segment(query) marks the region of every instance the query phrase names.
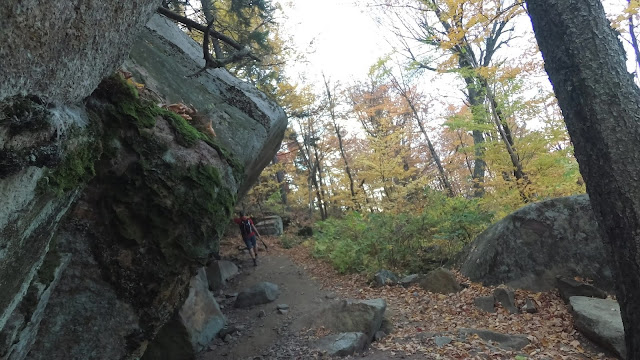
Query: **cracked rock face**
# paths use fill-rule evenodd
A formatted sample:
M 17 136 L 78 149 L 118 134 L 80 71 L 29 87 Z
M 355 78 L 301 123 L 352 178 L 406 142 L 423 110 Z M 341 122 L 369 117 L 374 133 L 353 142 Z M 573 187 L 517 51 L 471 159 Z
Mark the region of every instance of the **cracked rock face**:
M 0 9 L 0 17 L 3 21 L 0 30 L 0 72 L 3 78 L 0 82 L 0 99 L 15 95 L 35 95 L 48 102 L 70 104 L 78 101 L 89 95 L 103 78 L 111 74 L 124 60 L 133 40 L 160 3 L 156 0 L 109 1 L 97 0 L 75 0 L 65 1 L 25 0 L 6 2 Z

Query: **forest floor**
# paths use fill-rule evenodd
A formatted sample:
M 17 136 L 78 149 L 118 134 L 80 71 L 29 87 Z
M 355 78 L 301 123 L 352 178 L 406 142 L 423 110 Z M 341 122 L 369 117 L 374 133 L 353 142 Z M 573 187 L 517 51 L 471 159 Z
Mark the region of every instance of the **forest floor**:
M 308 314 L 336 299 L 363 299 L 384 298 L 387 303 L 386 317 L 393 323 L 393 331 L 380 341 L 372 343 L 366 352 L 355 357 L 377 360 L 394 359 L 616 359 L 588 341 L 573 328 L 573 321 L 568 309 L 556 292 L 536 293 L 516 290 L 516 300 L 521 307 L 527 297 L 535 300 L 539 311 L 534 314 L 511 314 L 500 306 L 496 313 L 486 313 L 474 307 L 474 298 L 492 294 L 494 288 L 472 283 L 458 274 L 460 282 L 469 286 L 456 294 L 445 295 L 429 293 L 418 287 L 389 286 L 378 288 L 371 287 L 368 280 L 364 275 L 340 275 L 328 264 L 312 257 L 310 249 L 301 244 L 289 250 L 282 248 L 276 237 L 264 237 L 269 247 L 269 252 L 260 251 L 259 266 L 253 267 L 249 256 L 237 247 L 239 240 L 227 239 L 222 244 L 223 256 L 240 264 L 241 272 L 221 294 L 216 294 L 230 325 L 239 330 L 225 341 L 218 339 L 197 359 L 201 360 L 226 359 L 295 359 L 328 358 L 312 348 L 313 341 L 327 333 L 320 329 L 312 329 Z M 226 294 L 232 294 L 264 280 L 278 285 L 282 293 L 275 302 L 248 309 L 233 309 L 231 298 L 224 300 Z M 455 337 L 459 328 L 487 329 L 504 334 L 522 334 L 528 337 L 530 344 L 518 352 L 504 350 L 476 336 L 468 336 L 464 342 Z M 449 336 L 454 340 L 440 347 L 435 344 L 435 336 Z M 279 314 L 276 304 L 287 304 L 290 308 L 287 314 Z

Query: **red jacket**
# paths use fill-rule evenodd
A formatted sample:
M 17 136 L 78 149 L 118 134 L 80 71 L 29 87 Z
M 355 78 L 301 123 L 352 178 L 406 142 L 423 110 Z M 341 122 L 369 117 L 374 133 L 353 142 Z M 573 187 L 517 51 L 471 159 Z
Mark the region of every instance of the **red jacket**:
M 236 224 L 241 225 L 242 221 L 246 219 L 248 219 L 251 225 L 251 232 L 247 235 L 243 237 L 247 238 L 255 235 L 255 231 L 253 231 L 255 225 L 254 224 L 251 218 L 244 216 L 246 217 L 238 218 L 234 218 L 233 220 Z

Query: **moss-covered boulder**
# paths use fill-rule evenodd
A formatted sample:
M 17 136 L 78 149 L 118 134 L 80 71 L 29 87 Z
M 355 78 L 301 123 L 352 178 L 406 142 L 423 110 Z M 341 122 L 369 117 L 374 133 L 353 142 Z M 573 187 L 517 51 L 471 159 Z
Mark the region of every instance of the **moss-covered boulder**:
M 156 38 L 155 42 L 143 37 L 133 48 L 165 55 L 147 58 L 132 56 L 127 63 L 140 86 L 117 75 L 106 79 L 81 103 L 57 107 L 30 95 L 0 100 L 0 195 L 7 201 L 0 213 L 0 357 L 39 359 L 134 359 L 142 356 L 148 344 L 184 303 L 192 276 L 218 248 L 218 240 L 228 221 L 234 206 L 275 153 L 287 123 L 283 110 L 256 90 L 222 70 L 206 71 L 197 78 L 185 78 L 183 73 L 198 69 L 199 64 L 184 48 L 197 45 L 171 23 L 164 23 L 165 34 L 148 28 L 145 33 Z M 157 102 L 191 102 L 187 89 L 199 100 L 194 105 L 202 120 L 213 124 L 215 133 L 163 108 Z M 60 98 L 62 102 L 71 102 L 91 85 L 91 80 Z M 69 88 L 67 81 L 59 81 L 55 92 L 27 86 L 54 97 Z M 176 76 L 159 76 L 156 69 L 176 72 Z M 148 94 L 160 94 L 164 99 L 151 99 Z M 107 68 L 92 64 L 100 74 Z M 0 85 L 0 91 L 15 91 Z
M 196 129 L 182 117 L 167 111 L 140 97 L 135 88 L 117 75 L 103 81 L 86 103 L 89 116 L 97 125 L 97 141 L 102 144 L 100 158 L 92 165 L 95 173 L 58 236 L 58 246 L 68 252 L 82 257 L 76 261 L 71 260 L 69 276 L 62 278 L 62 286 L 70 292 L 55 293 L 50 309 L 51 316 L 44 319 L 40 337 L 31 353 L 34 360 L 70 354 L 80 358 L 116 358 L 142 355 L 148 343 L 181 305 L 187 293 L 189 280 L 197 267 L 204 265 L 212 254 L 218 250 L 218 240 L 232 214 L 239 188 L 244 182 L 244 166 L 213 137 Z M 122 308 L 120 312 L 105 322 L 103 310 L 96 310 L 91 319 L 70 315 L 87 308 L 88 300 L 92 308 Z M 120 344 L 101 349 L 100 357 L 86 344 L 99 344 Z M 76 273 L 99 273 L 101 277 L 89 276 L 82 280 L 72 274 Z M 66 346 L 60 347 L 59 338 L 68 339 Z M 101 336 L 86 329 L 100 329 Z
M 135 79 L 153 92 L 162 96 L 169 103 L 183 103 L 194 107 L 205 121 L 211 123 L 216 135 L 215 139 L 235 156 L 244 165 L 243 174 L 245 181 L 240 185 L 239 195 L 243 195 L 257 179 L 262 169 L 269 164 L 280 145 L 287 124 L 286 117 L 282 109 L 252 85 L 238 80 L 224 69 L 210 69 L 195 77 L 191 76 L 203 67 L 202 46 L 194 41 L 171 21 L 161 15 L 155 14 L 140 35 L 124 67 L 133 74 Z

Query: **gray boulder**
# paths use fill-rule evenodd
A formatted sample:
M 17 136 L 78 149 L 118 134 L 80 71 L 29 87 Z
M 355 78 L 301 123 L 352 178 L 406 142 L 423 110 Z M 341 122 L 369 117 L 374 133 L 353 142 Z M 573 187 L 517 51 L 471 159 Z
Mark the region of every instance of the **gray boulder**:
M 438 268 L 419 278 L 418 285 L 425 290 L 434 293 L 446 294 L 455 293 L 461 290 L 460 285 L 454 275 L 450 271 L 443 268 Z
M 486 312 L 493 313 L 497 312 L 496 311 L 495 304 L 495 300 L 494 296 L 481 296 L 483 297 L 478 297 L 474 299 L 474 305 L 478 308 Z
M 466 250 L 462 257 L 461 272 L 473 281 L 479 281 L 486 285 L 506 284 L 512 287 L 538 291 L 545 291 L 554 289 L 557 275 L 572 277 L 578 276 L 593 279 L 596 286 L 606 290 L 612 290 L 613 279 L 607 252 L 602 243 L 599 231 L 587 195 L 574 196 L 554 199 L 528 205 L 516 211 L 494 224 L 478 236 Z
M 560 295 L 565 302 L 568 303 L 570 298 L 574 296 L 579 296 L 599 298 L 603 299 L 607 297 L 607 295 L 603 290 L 599 289 L 592 285 L 585 283 L 580 282 L 573 279 L 562 277 L 557 277 L 557 287 Z
M 330 356 L 348 356 L 365 349 L 368 344 L 368 339 L 366 334 L 359 332 L 346 332 L 327 336 L 320 339 L 315 343 L 315 347 L 320 351 L 325 352 Z
M 287 125 L 287 119 L 283 110 L 255 87 L 234 77 L 223 68 L 209 69 L 196 77 L 188 77 L 203 68 L 202 46 L 194 41 L 174 23 L 161 15 L 156 14 L 151 18 L 133 46 L 129 58 L 124 64 L 124 68 L 132 73 L 136 80 L 163 97 L 167 102 L 190 104 L 197 110 L 198 114 L 211 121 L 216 134 L 216 138 L 244 167 L 243 181 L 238 190 L 237 198 L 242 197 L 255 182 L 264 167 L 268 165 L 279 148 Z M 179 160 L 176 154 L 172 154 L 174 159 Z
M 381 328 L 386 308 L 386 303 L 384 299 L 373 299 L 371 300 L 344 300 L 334 303 L 314 314 L 311 314 L 312 322 L 316 327 L 324 327 L 336 333 L 349 332 L 358 332 L 366 334 L 368 341 L 372 340 L 376 332 Z
M 454 340 L 450 337 L 446 336 L 435 336 L 434 339 L 434 341 L 437 347 L 442 347 L 446 345 L 451 343 Z
M 2 77 L 0 84 L 0 99 L 15 95 L 36 95 L 49 103 L 68 104 L 78 102 L 90 95 L 103 78 L 113 73 L 125 59 L 128 52 L 140 31 L 157 8 L 159 2 L 154 0 L 110 1 L 97 0 L 77 1 L 41 1 L 32 0 L 4 2 L 0 10 L 0 17 L 3 21 L 2 26 L 2 46 L 0 50 L 0 73 Z
M 56 2 L 52 1 L 31 0 L 3 2 L 0 8 L 2 22 L 0 54 L 0 181 L 0 259 L 0 278 L 2 282 L 0 294 L 0 333 L 12 334 L 0 341 L 12 338 L 16 342 L 11 344 L 12 359 L 20 359 L 25 357 L 38 333 L 44 310 L 54 289 L 59 283 L 60 273 L 55 274 L 56 282 L 50 282 L 54 272 L 41 266 L 47 263 L 48 250 L 55 248 L 50 243 L 65 215 L 79 195 L 84 179 L 79 173 L 76 185 L 72 175 L 64 185 L 72 187 L 54 194 L 42 190 L 57 180 L 49 171 L 62 166 L 78 150 L 91 148 L 93 140 L 88 131 L 90 122 L 82 104 L 70 105 L 89 96 L 104 77 L 114 72 L 124 60 L 132 42 L 158 6 L 157 0 L 134 0 L 125 2 L 97 0 Z M 15 329 L 16 319 L 24 316 L 24 324 Z M 0 344 L 0 356 L 9 349 Z M 47 279 L 40 278 L 39 273 L 46 274 Z M 27 313 L 19 315 L 21 306 Z M 74 166 L 84 166 L 79 162 L 74 162 Z M 65 265 L 70 260 L 63 255 Z
M 536 304 L 531 298 L 527 298 L 525 304 L 522 308 L 521 310 L 524 312 L 532 314 L 538 312 L 538 309 Z
M 262 282 L 240 292 L 237 297 L 234 306 L 238 308 L 246 308 L 275 301 L 281 293 L 277 285 L 269 282 Z
M 219 260 L 211 263 L 206 269 L 207 277 L 209 284 L 210 290 L 214 291 L 219 290 L 225 287 L 228 280 L 229 280 L 238 274 L 239 270 L 237 266 L 233 262 L 224 260 Z
M 614 300 L 578 296 L 570 297 L 570 304 L 575 328 L 582 333 L 588 338 L 598 344 L 614 352 L 623 359 L 626 359 L 626 351 L 624 333 L 624 329 L 618 303 Z
M 142 359 L 147 360 L 169 360 L 194 358 L 196 354 L 204 350 L 209 343 L 214 340 L 220 331 L 224 328 L 226 321 L 217 303 L 209 290 L 205 269 L 200 267 L 196 276 L 192 278 L 188 296 L 177 315 L 163 327 L 148 347 Z
M 459 334 L 464 337 L 471 335 L 478 335 L 482 339 L 486 341 L 491 341 L 496 346 L 506 350 L 519 351 L 530 343 L 529 339 L 524 335 L 512 335 L 499 333 L 484 329 L 473 329 L 461 328 L 459 330 Z
M 517 306 L 515 302 L 515 295 L 513 290 L 508 288 L 501 287 L 494 289 L 494 296 L 495 300 L 499 303 L 512 314 L 517 314 L 519 311 Z
M 35 161 L 52 154 L 43 150 L 59 146 L 64 150 L 58 162 L 6 167 L 0 160 L 0 172 L 15 171 L 6 178 L 0 177 L 0 194 L 6 199 L 0 212 L 0 245 L 9 260 L 0 266 L 0 277 L 4 282 L 0 296 L 0 329 L 4 326 L 14 309 L 29 308 L 34 298 L 23 296 L 33 288 L 36 295 L 40 293 L 38 273 L 51 277 L 52 270 L 41 266 L 45 253 L 71 254 L 70 260 L 49 297 L 38 297 L 38 309 L 45 305 L 40 323 L 25 315 L 25 323 L 32 323 L 31 334 L 37 333 L 33 347 L 25 347 L 30 360 L 53 359 L 138 359 L 158 331 L 178 312 L 185 300 L 193 271 L 215 251 L 236 201 L 251 186 L 264 166 L 273 158 L 287 124 L 285 113 L 249 84 L 234 78 L 223 69 L 205 71 L 196 78 L 184 77 L 199 70 L 202 58 L 201 47 L 176 25 L 165 20 L 162 27 L 152 21 L 135 42 L 120 39 L 116 45 L 134 49 L 126 63 L 135 80 L 146 85 L 137 91 L 120 79 L 112 77 L 104 80 L 86 101 L 73 106 L 51 108 L 50 127 L 17 135 L 31 141 L 21 152 L 40 148 Z M 185 120 L 162 111 L 139 99 L 138 93 L 148 96 L 154 92 L 166 97 L 158 101 L 191 103 L 212 120 L 218 137 L 211 139 L 198 121 L 192 123 L 203 130 L 196 132 Z M 140 5 L 137 0 L 126 6 L 103 0 L 100 5 L 112 11 L 99 15 L 111 18 L 114 12 L 127 25 L 118 30 L 133 34 L 134 13 L 123 16 L 123 9 Z M 96 76 L 112 69 L 90 57 L 87 68 L 96 68 Z M 85 20 L 84 5 L 95 10 L 94 4 L 88 1 L 69 13 Z M 26 40 L 25 45 L 13 51 L 25 53 L 37 38 Z M 6 127 L 0 123 L 0 143 L 5 141 Z M 68 91 L 68 81 L 51 85 Z M 77 32 L 71 21 L 67 30 Z M 43 50 L 58 54 L 58 48 Z
M 405 287 L 408 287 L 416 283 L 420 280 L 421 275 L 417 274 L 412 274 L 406 276 L 399 280 L 399 284 Z
M 281 216 L 272 215 L 274 216 L 270 216 L 264 217 L 258 221 L 255 225 L 261 235 L 268 235 L 279 236 L 283 234 L 283 222 Z
M 379 287 L 387 285 L 393 285 L 397 283 L 398 281 L 398 277 L 392 272 L 388 270 L 384 269 L 382 269 L 377 272 L 374 276 L 374 282 L 375 286 Z

